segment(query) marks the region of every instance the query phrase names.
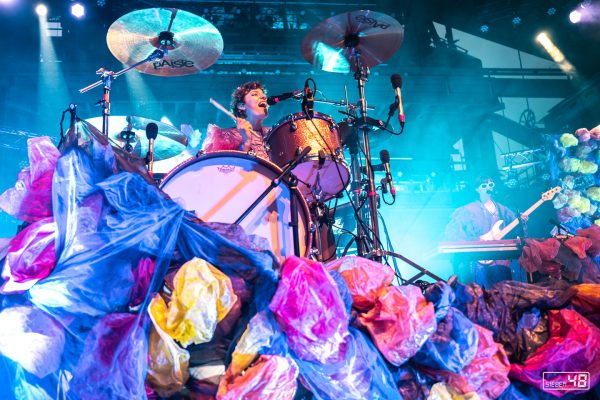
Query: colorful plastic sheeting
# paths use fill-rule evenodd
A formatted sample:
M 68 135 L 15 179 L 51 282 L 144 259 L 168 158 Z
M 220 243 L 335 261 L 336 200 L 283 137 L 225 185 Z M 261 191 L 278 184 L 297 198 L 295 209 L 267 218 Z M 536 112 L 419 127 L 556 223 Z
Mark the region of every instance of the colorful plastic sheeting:
M 527 359 L 524 365 L 516 364 L 511 365 L 510 377 L 525 382 L 557 397 L 563 397 L 567 392 L 550 386 L 544 387 L 543 378 L 543 373 L 556 371 L 569 372 L 589 372 L 589 387 L 592 388 L 600 382 L 600 329 L 575 311 L 566 309 L 548 311 L 548 318 L 550 330 L 550 339 Z M 564 383 L 565 377 L 560 375 L 545 376 L 546 385 Z M 570 394 L 580 394 L 586 391 L 569 391 Z
M 414 367 L 411 362 L 408 362 L 399 367 L 392 366 L 390 369 L 392 373 L 402 399 L 421 400 L 425 400 L 428 396 L 430 392 L 430 389 L 434 382 L 431 378 Z
M 32 138 L 27 140 L 29 163 L 29 167 L 23 169 L 18 175 L 17 182 L 14 187 L 7 190 L 0 195 L 0 209 L 20 220 L 31 223 L 52 216 L 52 179 L 56 162 L 60 155 L 58 150 L 51 141 L 49 137 Z
M 526 359 L 548 340 L 549 334 L 548 323 L 546 315 L 541 315 L 540 310 L 534 307 L 531 311 L 525 312 L 519 321 L 517 327 L 516 337 L 517 339 L 517 345 L 513 354 L 512 357 L 513 362 L 520 363 L 525 362 Z
M 37 308 L 29 306 L 16 306 L 3 309 L 0 313 L 0 354 L 16 362 L 32 375 L 42 378 L 58 370 L 62 358 L 65 339 L 63 328 L 47 314 Z
M 229 368 L 234 376 L 240 374 L 261 354 L 271 354 L 288 355 L 287 342 L 272 314 L 269 310 L 263 310 L 255 315 L 250 321 L 246 329 L 239 340 L 232 354 L 232 359 Z
M 600 226 L 594 224 L 587 228 L 577 230 L 577 233 L 579 236 L 587 238 L 591 240 L 591 246 L 587 249 L 587 253 L 593 258 L 597 258 L 600 254 Z
M 322 363 L 330 363 L 335 362 L 344 357 L 342 345 L 348 334 L 348 316 L 334 280 L 320 263 L 297 257 L 288 257 L 282 267 L 281 278 L 276 292 L 269 306 L 273 312 L 283 331 L 287 335 L 290 348 L 300 359 Z
M 241 399 L 250 400 L 293 400 L 297 387 L 298 367 L 292 359 L 275 355 L 261 355 L 256 362 L 247 369 L 243 375 L 234 375 L 229 369 L 220 384 L 216 399 L 218 400 L 237 400 Z
M 393 378 L 383 358 L 369 339 L 357 329 L 350 327 L 341 352 L 344 357 L 334 363 L 324 364 L 296 359 L 300 370 L 300 379 L 303 385 L 311 391 L 316 400 L 351 400 L 374 399 L 400 400 L 401 398 Z
M 439 322 L 445 318 L 448 311 L 455 299 L 454 289 L 444 281 L 439 281 L 427 288 L 424 294 L 425 299 L 429 302 L 433 303 L 435 311 L 436 320 Z
M 571 303 L 579 313 L 595 324 L 596 326 L 600 327 L 600 284 L 580 284 L 573 287 L 576 293 L 574 297 L 572 298 Z
M 348 286 L 345 280 L 339 272 L 335 271 L 329 271 L 330 276 L 332 277 L 336 284 L 338 288 L 339 293 L 345 305 L 346 312 L 350 319 L 352 319 L 352 315 L 353 299 Z
M 473 322 L 466 318 L 463 313 L 452 307 L 448 309 L 446 317 L 438 323 L 436 331 L 428 339 L 413 358 L 414 362 L 420 365 L 439 370 L 444 370 L 457 373 L 472 362 L 477 353 L 478 345 L 478 333 Z
M 171 296 L 168 306 L 160 294 L 155 295 L 150 304 L 149 311 L 160 328 L 184 347 L 190 344 L 197 344 L 209 342 L 213 337 L 217 323 L 225 317 L 237 300 L 228 277 L 206 261 L 194 258 L 183 265 L 176 274 L 174 280 L 174 290 Z
M 461 394 L 453 390 L 451 386 L 441 382 L 433 385 L 430 393 L 426 400 L 478 400 L 482 399 L 477 394 L 472 392 L 467 394 Z
M 26 227 L 13 238 L 8 245 L 1 276 L 6 280 L 0 289 L 0 293 L 16 293 L 28 290 L 36 283 L 50 274 L 56 263 L 55 243 L 56 233 L 56 228 L 52 217 L 48 217 L 39 220 Z
M 415 355 L 421 347 L 436 330 L 437 326 L 433 305 L 427 302 L 421 293 L 420 289 L 415 286 L 382 287 L 377 294 L 377 298 L 374 307 L 366 313 L 359 314 L 358 320 L 369 332 L 376 346 L 391 364 L 399 366 Z
M 146 379 L 150 387 L 161 397 L 168 397 L 176 393 L 182 389 L 189 377 L 188 371 L 190 354 L 185 350 L 179 347 L 172 338 L 161 329 L 156 323 L 150 314 L 153 324 L 148 340 L 148 373 Z
M 391 268 L 382 264 L 362 257 L 346 256 L 325 264 L 328 271 L 338 271 L 342 276 L 346 282 L 352 295 L 353 305 L 356 309 L 363 311 L 368 311 L 374 304 L 377 298 L 377 292 L 382 288 L 391 285 L 394 278 L 394 274 Z
M 104 399 L 119 400 L 145 398 L 145 387 L 144 383 L 147 367 L 148 350 L 147 345 L 147 332 L 141 325 L 140 315 L 124 313 L 108 315 L 101 319 L 87 336 L 79 361 L 73 372 L 73 379 L 71 383 L 71 389 L 76 398 L 85 399 Z

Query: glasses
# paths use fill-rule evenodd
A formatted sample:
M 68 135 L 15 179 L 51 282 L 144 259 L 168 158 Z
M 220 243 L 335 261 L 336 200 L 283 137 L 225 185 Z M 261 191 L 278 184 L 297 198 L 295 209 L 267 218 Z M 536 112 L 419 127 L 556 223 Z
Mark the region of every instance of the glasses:
M 478 186 L 482 189 L 487 189 L 487 188 L 491 189 L 495 187 L 495 183 L 493 182 L 486 182 L 488 183 L 483 183 Z

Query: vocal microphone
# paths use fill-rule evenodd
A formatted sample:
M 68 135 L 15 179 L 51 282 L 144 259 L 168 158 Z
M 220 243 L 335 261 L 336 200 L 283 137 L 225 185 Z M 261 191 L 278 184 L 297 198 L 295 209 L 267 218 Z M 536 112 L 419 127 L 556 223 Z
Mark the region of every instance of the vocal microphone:
M 287 92 L 282 94 L 273 96 L 269 96 L 267 99 L 267 104 L 271 106 L 288 99 L 293 98 L 299 95 L 299 94 L 303 92 L 300 90 L 296 90 L 292 92 Z
M 391 77 L 391 82 L 394 89 L 396 93 L 396 99 L 398 107 L 398 118 L 401 126 L 403 129 L 405 122 L 405 117 L 403 107 L 401 92 L 402 78 L 400 74 L 393 74 Z
M 158 133 L 158 127 L 156 123 L 150 122 L 152 123 L 147 124 L 146 129 L 146 136 L 149 142 L 148 152 L 147 154 L 148 170 L 151 177 L 153 177 L 154 150 L 154 142 L 157 137 Z
M 386 175 L 385 179 L 386 179 L 390 186 L 390 192 L 393 198 L 395 199 L 396 192 L 395 187 L 393 183 L 392 175 L 390 169 L 390 156 L 388 150 L 385 150 L 385 149 L 380 151 L 380 159 L 385 170 Z

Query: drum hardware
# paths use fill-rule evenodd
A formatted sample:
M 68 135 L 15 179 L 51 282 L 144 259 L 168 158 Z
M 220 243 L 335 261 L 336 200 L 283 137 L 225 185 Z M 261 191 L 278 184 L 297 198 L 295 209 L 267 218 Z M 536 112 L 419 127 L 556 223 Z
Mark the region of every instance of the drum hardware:
M 304 158 L 312 150 L 310 146 L 307 146 L 295 159 L 282 169 L 280 174 L 272 180 L 270 184 L 234 223 L 240 224 L 250 213 L 273 189 L 279 185 L 282 180 L 287 179 L 292 195 L 290 210 L 291 214 L 291 222 L 294 244 L 294 254 L 301 257 L 299 243 L 297 213 L 298 213 L 295 193 L 297 189 L 297 180 L 295 176 L 291 174 L 292 171 Z
M 146 158 L 146 163 L 147 161 L 149 175 L 152 177 L 154 176 L 153 168 L 154 162 L 154 142 L 158 135 L 158 125 L 154 123 L 149 123 L 146 127 L 146 136 L 148 140 L 148 150 Z

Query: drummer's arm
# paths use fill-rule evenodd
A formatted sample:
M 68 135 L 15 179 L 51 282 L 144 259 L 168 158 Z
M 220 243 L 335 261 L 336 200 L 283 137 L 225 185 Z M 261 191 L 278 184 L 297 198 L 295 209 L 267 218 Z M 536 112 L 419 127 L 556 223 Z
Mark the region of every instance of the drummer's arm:
M 241 136 L 242 141 L 241 148 L 242 151 L 248 151 L 250 148 L 249 134 L 250 135 L 252 131 L 252 126 L 250 122 L 245 119 L 241 118 L 237 118 L 237 122 L 236 127 Z
M 240 150 L 247 140 L 244 140 L 238 129 L 231 128 L 227 129 L 223 129 L 215 125 L 209 124 L 207 131 L 207 137 L 203 144 L 202 148 L 207 152 L 223 150 Z

